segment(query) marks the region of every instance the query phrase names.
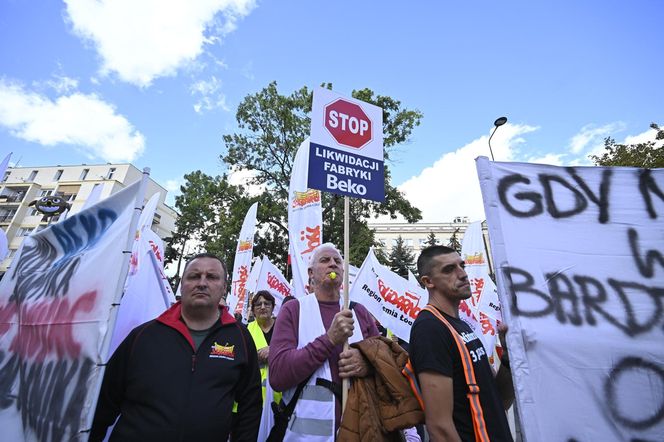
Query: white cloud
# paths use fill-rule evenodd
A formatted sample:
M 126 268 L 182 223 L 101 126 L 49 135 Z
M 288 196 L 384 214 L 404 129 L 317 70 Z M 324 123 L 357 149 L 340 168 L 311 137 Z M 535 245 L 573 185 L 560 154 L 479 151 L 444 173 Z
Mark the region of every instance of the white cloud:
M 212 76 L 208 81 L 200 80 L 192 84 L 190 88 L 191 94 L 198 99 L 194 105 L 194 111 L 200 114 L 205 111 L 209 111 L 218 108 L 220 108 L 226 111 L 231 111 L 227 104 L 225 95 L 221 91 L 221 81 L 214 76 Z
M 639 144 L 649 142 L 655 142 L 655 146 L 660 146 L 664 144 L 664 140 L 656 140 L 655 138 L 657 131 L 651 128 L 636 135 L 627 136 L 621 144 Z
M 34 82 L 32 85 L 39 89 L 46 87 L 54 91 L 60 95 L 69 93 L 74 91 L 78 89 L 79 80 L 64 75 L 54 74 L 51 79 L 43 82 Z
M 488 135 L 475 140 L 453 152 L 446 153 L 431 166 L 425 169 L 417 176 L 411 178 L 398 187 L 412 204 L 422 210 L 423 222 L 451 222 L 455 216 L 468 216 L 472 221 L 484 219 L 484 212 L 474 158 L 481 156 L 489 156 Z M 537 130 L 534 126 L 507 124 L 496 131 L 491 143 L 496 161 L 512 161 L 518 153 L 520 145 L 525 142 L 521 135 Z
M 249 14 L 256 4 L 254 0 L 106 0 L 65 0 L 69 20 L 75 33 L 92 44 L 102 59 L 101 74 L 116 73 L 121 80 L 144 87 L 149 85 L 157 77 L 173 75 L 181 68 L 194 61 L 204 50 L 205 45 L 213 44 L 236 28 L 238 20 Z
M 0 126 L 4 126 L 16 137 L 47 146 L 62 144 L 72 145 L 91 159 L 98 158 L 111 162 L 132 161 L 143 152 L 145 144 L 144 136 L 132 126 L 124 116 L 118 114 L 115 108 L 94 94 L 88 95 L 77 93 L 60 96 L 54 101 L 44 95 L 27 91 L 19 85 L 0 79 Z
M 619 122 L 610 123 L 596 128 L 594 125 L 587 125 L 582 128 L 580 132 L 573 136 L 570 141 L 569 148 L 572 153 L 577 154 L 587 150 L 595 150 L 598 145 L 603 145 L 603 139 L 615 132 L 624 129 L 624 124 Z

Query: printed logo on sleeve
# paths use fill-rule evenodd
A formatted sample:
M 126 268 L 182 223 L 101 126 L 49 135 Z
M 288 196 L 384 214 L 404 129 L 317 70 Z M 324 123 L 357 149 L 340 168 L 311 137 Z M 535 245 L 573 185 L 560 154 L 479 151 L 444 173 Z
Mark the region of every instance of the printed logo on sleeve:
M 225 346 L 219 344 L 215 342 L 211 347 L 211 350 L 209 356 L 211 358 L 220 358 L 230 360 L 234 360 L 235 358 L 234 345 L 229 345 L 227 342 Z

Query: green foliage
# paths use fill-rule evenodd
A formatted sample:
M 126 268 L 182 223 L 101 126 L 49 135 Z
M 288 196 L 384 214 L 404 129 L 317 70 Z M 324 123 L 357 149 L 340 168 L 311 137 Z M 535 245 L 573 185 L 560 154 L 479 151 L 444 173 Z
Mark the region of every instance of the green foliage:
M 461 244 L 458 237 L 459 229 L 458 227 L 453 233 L 448 242 L 447 246 L 454 249 L 455 250 L 459 253 L 461 252 Z
M 238 237 L 246 211 L 256 199 L 247 197 L 244 188 L 229 184 L 227 175 L 212 177 L 200 171 L 196 171 L 185 175 L 185 183 L 181 188 L 181 194 L 176 197 L 175 204 L 180 214 L 176 222 L 176 230 L 166 248 L 166 262 L 178 261 L 178 273 L 186 257 L 205 251 L 216 254 L 225 261 L 228 267 L 232 268 Z
M 305 86 L 287 96 L 279 94 L 275 81 L 259 92 L 246 97 L 239 106 L 236 116 L 240 132 L 222 136 L 227 148 L 226 153 L 220 156 L 221 160 L 236 170 L 251 170 L 256 174 L 249 184 L 265 186 L 259 198 L 258 222 L 263 228 L 261 235 L 264 239 L 266 253 L 275 263 L 286 262 L 287 250 L 287 210 L 288 190 L 293 160 L 298 147 L 310 132 L 310 116 L 313 93 Z M 370 246 L 376 245 L 373 233 L 367 226 L 366 220 L 372 216 L 387 215 L 394 219 L 399 213 L 409 222 L 415 222 L 421 219 L 421 212 L 407 201 L 401 192 L 391 185 L 389 166 L 385 164 L 386 203 L 381 203 L 357 199 L 351 199 L 350 222 L 351 245 L 349 263 L 360 266 Z M 389 159 L 390 148 L 409 139 L 414 128 L 419 125 L 422 115 L 419 111 L 404 109 L 400 102 L 389 97 L 377 95 L 369 89 L 353 91 L 353 97 L 383 107 L 383 125 L 385 152 L 385 158 Z M 323 239 L 343 248 L 343 197 L 324 193 L 322 199 L 324 224 Z
M 407 279 L 408 277 L 408 270 L 415 271 L 415 260 L 414 253 L 406 246 L 405 246 L 403 238 L 399 236 L 396 241 L 395 245 L 392 249 L 388 259 L 388 264 L 391 270 L 403 277 Z
M 605 151 L 600 155 L 591 155 L 590 158 L 597 166 L 626 166 L 646 168 L 664 168 L 664 145 L 657 147 L 655 142 L 647 142 L 628 145 L 616 143 L 614 139 L 609 137 L 604 140 L 604 145 Z M 650 127 L 656 131 L 655 140 L 664 140 L 664 129 L 660 128 L 657 124 L 651 123 Z
M 430 231 L 430 232 L 425 243 L 428 246 L 432 246 L 437 245 L 437 239 L 434 232 L 432 231 Z

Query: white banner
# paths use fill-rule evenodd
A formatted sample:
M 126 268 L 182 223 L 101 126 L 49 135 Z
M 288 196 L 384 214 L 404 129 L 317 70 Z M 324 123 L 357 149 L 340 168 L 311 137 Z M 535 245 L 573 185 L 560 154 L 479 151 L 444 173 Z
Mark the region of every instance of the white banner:
M 307 294 L 308 278 L 308 266 L 310 257 L 316 247 L 322 243 L 322 233 L 323 225 L 322 218 L 321 191 L 307 188 L 307 180 L 309 145 L 309 139 L 305 139 L 298 149 L 293 164 L 289 190 L 288 217 L 289 241 L 289 253 L 293 279 L 294 296 L 299 297 Z
M 483 197 L 504 317 L 510 328 L 508 344 L 523 433 L 528 441 L 664 441 L 664 324 L 663 317 L 664 281 L 664 169 L 563 167 L 518 163 L 494 163 L 479 157 L 477 164 Z
M 52 441 L 87 440 L 87 433 L 79 433 L 89 428 L 97 397 L 99 383 L 107 357 L 104 347 L 113 305 L 126 274 L 127 259 L 123 259 L 123 250 L 127 247 L 135 203 L 142 182 L 137 182 L 102 202 L 26 238 L 11 267 L 0 283 L 0 403 L 0 425 L 3 441 Z
M 293 294 L 293 290 L 291 286 L 278 268 L 272 264 L 270 260 L 266 257 L 263 257 L 261 271 L 258 277 L 255 293 L 260 290 L 268 290 L 275 298 L 276 304 L 273 313 L 276 316 L 285 297 Z
M 411 327 L 417 315 L 428 302 L 428 291 L 410 282 L 379 263 L 371 248 L 350 289 L 349 296 L 350 300 L 361 304 L 366 307 L 369 311 L 384 327 L 389 329 L 402 340 L 409 341 Z
M 481 221 L 470 223 L 464 234 L 461 255 L 465 263 L 465 269 L 468 276 L 471 288 L 471 298 L 461 301 L 459 307 L 459 317 L 469 324 L 477 336 L 481 339 L 491 365 L 496 369 L 498 360 L 495 354 L 495 348 L 497 344 L 497 325 L 502 319 L 496 286 L 489 276 L 489 269 L 482 231 Z
M 246 320 L 247 309 L 244 304 L 248 302 L 246 286 L 249 276 L 253 254 L 253 250 L 256 221 L 258 203 L 256 202 L 248 210 L 243 223 L 238 240 L 234 262 L 232 277 L 231 291 L 228 297 L 227 304 L 230 312 L 239 312 L 243 314 L 243 318 Z

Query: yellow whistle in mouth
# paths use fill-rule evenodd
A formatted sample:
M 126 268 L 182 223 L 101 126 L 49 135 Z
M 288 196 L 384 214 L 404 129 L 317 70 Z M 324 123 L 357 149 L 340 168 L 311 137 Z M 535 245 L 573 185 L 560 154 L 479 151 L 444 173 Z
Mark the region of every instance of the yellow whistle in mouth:
M 332 280 L 336 279 L 337 275 L 335 272 L 330 272 L 329 276 Z

